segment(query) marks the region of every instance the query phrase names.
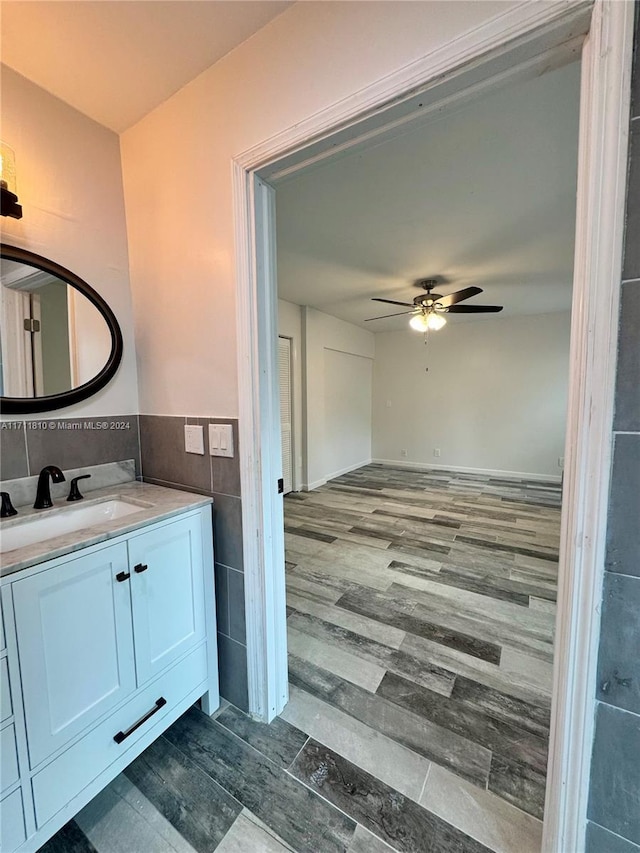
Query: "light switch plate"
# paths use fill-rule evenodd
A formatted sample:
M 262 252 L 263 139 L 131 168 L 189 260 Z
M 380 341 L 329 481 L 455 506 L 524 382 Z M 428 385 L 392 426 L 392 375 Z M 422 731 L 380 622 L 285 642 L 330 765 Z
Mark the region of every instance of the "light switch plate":
M 204 455 L 204 437 L 203 426 L 199 425 L 185 425 L 184 429 L 185 437 L 185 452 L 201 455 Z
M 231 424 L 209 424 L 209 440 L 210 456 L 234 457 L 233 431 Z

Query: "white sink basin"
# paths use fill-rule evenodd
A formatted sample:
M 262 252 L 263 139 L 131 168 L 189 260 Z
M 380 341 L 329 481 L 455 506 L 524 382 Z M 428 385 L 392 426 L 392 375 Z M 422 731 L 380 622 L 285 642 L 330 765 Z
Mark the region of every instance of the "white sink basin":
M 52 509 L 41 514 L 5 522 L 0 527 L 0 552 L 5 552 L 37 543 L 73 532 L 82 530 L 141 511 L 150 505 L 129 502 L 121 498 L 108 498 L 86 505 Z

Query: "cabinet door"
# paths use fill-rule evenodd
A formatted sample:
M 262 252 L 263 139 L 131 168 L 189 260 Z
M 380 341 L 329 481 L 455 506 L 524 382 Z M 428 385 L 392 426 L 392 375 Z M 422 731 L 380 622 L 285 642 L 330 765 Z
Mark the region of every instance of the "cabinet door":
M 36 765 L 119 703 L 135 689 L 135 669 L 131 620 L 130 581 L 127 577 L 127 550 L 125 544 L 118 544 L 49 568 L 13 584 L 18 644 L 31 767 Z
M 170 523 L 133 537 L 129 543 L 129 549 L 136 663 L 139 685 L 160 672 L 168 665 L 205 637 L 203 560 L 201 523 L 200 516 L 191 516 Z

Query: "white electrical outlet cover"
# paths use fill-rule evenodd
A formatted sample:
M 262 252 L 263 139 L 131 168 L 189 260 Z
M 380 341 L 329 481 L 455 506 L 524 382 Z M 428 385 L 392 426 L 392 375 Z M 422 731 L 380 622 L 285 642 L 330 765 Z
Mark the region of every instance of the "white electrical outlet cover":
M 184 429 L 185 437 L 185 452 L 201 455 L 204 455 L 204 435 L 203 426 L 199 425 L 185 425 Z

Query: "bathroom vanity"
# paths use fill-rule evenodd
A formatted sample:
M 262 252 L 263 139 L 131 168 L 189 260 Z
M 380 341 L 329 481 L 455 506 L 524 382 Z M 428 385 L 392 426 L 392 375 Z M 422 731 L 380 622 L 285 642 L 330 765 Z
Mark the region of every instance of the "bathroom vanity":
M 215 619 L 211 503 L 209 498 L 146 484 L 130 483 L 93 492 L 79 505 L 59 505 L 42 513 L 26 510 L 0 527 L 0 542 L 4 533 L 16 537 L 2 553 L 0 665 L 0 847 L 3 853 L 33 853 L 199 698 L 206 713 L 213 713 L 219 705 Z

